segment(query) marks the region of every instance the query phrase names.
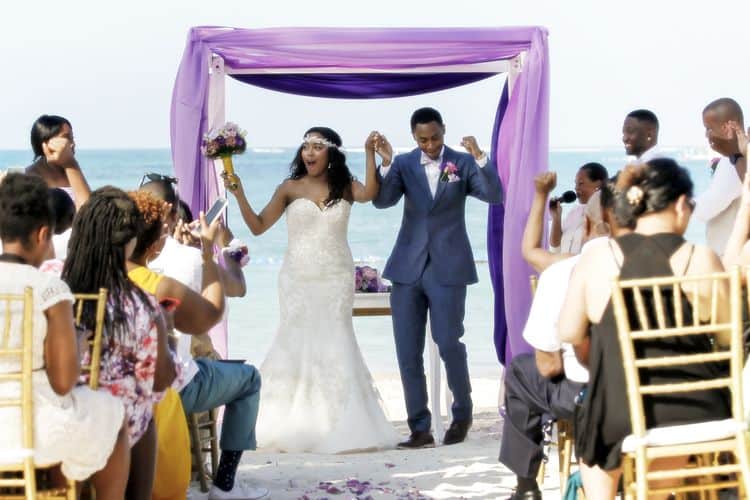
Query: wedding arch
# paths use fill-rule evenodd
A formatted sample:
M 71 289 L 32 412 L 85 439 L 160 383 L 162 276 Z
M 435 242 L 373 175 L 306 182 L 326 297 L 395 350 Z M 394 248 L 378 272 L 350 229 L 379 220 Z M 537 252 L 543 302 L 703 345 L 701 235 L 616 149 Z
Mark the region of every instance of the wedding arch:
M 224 189 L 219 177 L 221 164 L 215 165 L 200 154 L 202 134 L 225 121 L 225 76 L 267 89 L 307 96 L 368 99 L 406 96 L 446 89 L 475 82 L 498 74 L 507 73 L 508 77 L 500 94 L 492 136 L 490 165 L 498 169 L 505 193 L 504 204 L 489 207 L 487 239 L 490 273 L 495 293 L 494 340 L 499 361 L 504 364 L 517 354 L 531 351 L 521 336 L 531 302 L 529 283 L 530 268 L 522 258 L 520 243 L 534 192 L 533 177 L 548 166 L 549 65 L 546 28 L 531 26 L 484 28 L 289 28 L 245 29 L 222 27 L 194 27 L 190 29 L 173 91 L 171 110 L 171 147 L 174 170 L 180 181 L 180 194 L 194 210 L 206 208 Z

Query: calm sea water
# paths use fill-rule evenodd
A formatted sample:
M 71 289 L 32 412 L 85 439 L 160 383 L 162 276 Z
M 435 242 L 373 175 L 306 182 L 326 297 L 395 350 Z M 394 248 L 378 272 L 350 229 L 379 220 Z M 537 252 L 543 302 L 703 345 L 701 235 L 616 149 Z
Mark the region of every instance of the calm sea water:
M 279 312 L 277 292 L 277 277 L 287 242 L 286 225 L 283 218 L 271 229 L 259 237 L 252 236 L 242 220 L 236 205 L 230 197 L 229 222 L 234 233 L 249 244 L 252 260 L 245 270 L 249 293 L 243 298 L 231 299 L 229 303 L 230 337 L 230 355 L 235 358 L 245 358 L 256 365 L 261 363 L 276 332 Z M 471 197 L 467 203 L 466 222 L 478 269 L 480 282 L 468 288 L 464 340 L 467 345 L 472 375 L 496 375 L 498 366 L 492 341 L 493 315 L 491 286 L 487 267 L 486 232 L 487 206 Z M 136 188 L 145 172 L 171 173 L 170 152 L 166 150 L 78 150 L 77 156 L 93 189 L 110 183 L 127 190 Z M 370 205 L 357 204 L 352 211 L 349 229 L 349 242 L 355 259 L 382 269 L 392 247 L 400 225 L 401 205 L 387 210 L 379 210 Z M 262 207 L 269 199 L 275 188 L 288 174 L 288 164 L 293 156 L 293 149 L 256 149 L 236 158 L 235 165 L 243 181 L 250 202 L 257 208 Z M 355 318 L 355 329 L 362 352 L 373 373 L 396 373 L 397 369 L 390 317 L 385 317 Z M 598 161 L 614 172 L 626 163 L 626 158 L 621 149 L 593 150 L 555 151 L 550 154 L 550 169 L 558 172 L 558 193 L 572 188 L 575 174 L 581 163 Z M 708 162 L 712 155 L 703 150 L 681 148 L 665 151 L 690 169 L 698 193 L 704 190 L 709 181 Z M 30 164 L 30 151 L 0 151 L 0 169 Z M 348 152 L 349 164 L 354 174 L 360 178 L 364 177 L 364 155 L 360 152 Z M 687 238 L 702 243 L 704 227 L 697 223 L 690 226 Z

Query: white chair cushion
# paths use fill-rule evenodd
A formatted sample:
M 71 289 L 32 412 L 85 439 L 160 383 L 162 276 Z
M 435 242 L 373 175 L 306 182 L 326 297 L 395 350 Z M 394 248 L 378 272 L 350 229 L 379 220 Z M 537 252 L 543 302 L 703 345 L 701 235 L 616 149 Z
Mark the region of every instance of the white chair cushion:
M 653 447 L 705 442 L 730 438 L 736 434 L 747 429 L 747 424 L 737 422 L 733 419 L 727 419 L 698 423 L 654 428 L 647 431 L 643 441 L 647 447 Z M 625 453 L 634 452 L 640 440 L 635 435 L 631 434 L 624 439 L 621 452 Z

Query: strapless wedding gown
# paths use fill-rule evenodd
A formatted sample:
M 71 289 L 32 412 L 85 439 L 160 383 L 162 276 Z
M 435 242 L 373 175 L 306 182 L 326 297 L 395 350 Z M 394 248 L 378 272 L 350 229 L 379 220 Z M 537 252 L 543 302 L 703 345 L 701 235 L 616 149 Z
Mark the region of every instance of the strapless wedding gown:
M 343 199 L 333 206 L 321 209 L 311 200 L 300 198 L 288 205 L 286 212 L 288 231 L 288 246 L 279 277 L 280 325 L 270 350 L 260 369 L 263 380 L 258 423 L 256 428 L 259 445 L 263 449 L 291 452 L 333 453 L 394 447 L 399 436 L 385 414 L 380 397 L 364 361 L 355 338 L 352 321 L 352 310 L 354 295 L 354 266 L 347 240 L 347 233 L 351 204 Z

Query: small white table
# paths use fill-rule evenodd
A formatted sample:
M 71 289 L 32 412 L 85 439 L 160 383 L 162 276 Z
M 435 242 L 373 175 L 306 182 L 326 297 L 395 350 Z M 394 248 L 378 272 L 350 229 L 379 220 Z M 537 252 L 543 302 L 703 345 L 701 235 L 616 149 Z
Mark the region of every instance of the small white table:
M 440 406 L 441 373 L 443 368 L 437 345 L 432 339 L 429 318 L 426 327 L 426 336 L 428 340 L 429 352 L 429 362 L 428 366 L 430 387 L 430 402 L 433 426 L 437 439 L 442 439 L 444 431 Z M 385 293 L 355 293 L 352 316 L 391 316 L 390 293 Z M 446 414 L 451 417 L 452 394 L 446 383 L 444 394 L 445 400 Z

